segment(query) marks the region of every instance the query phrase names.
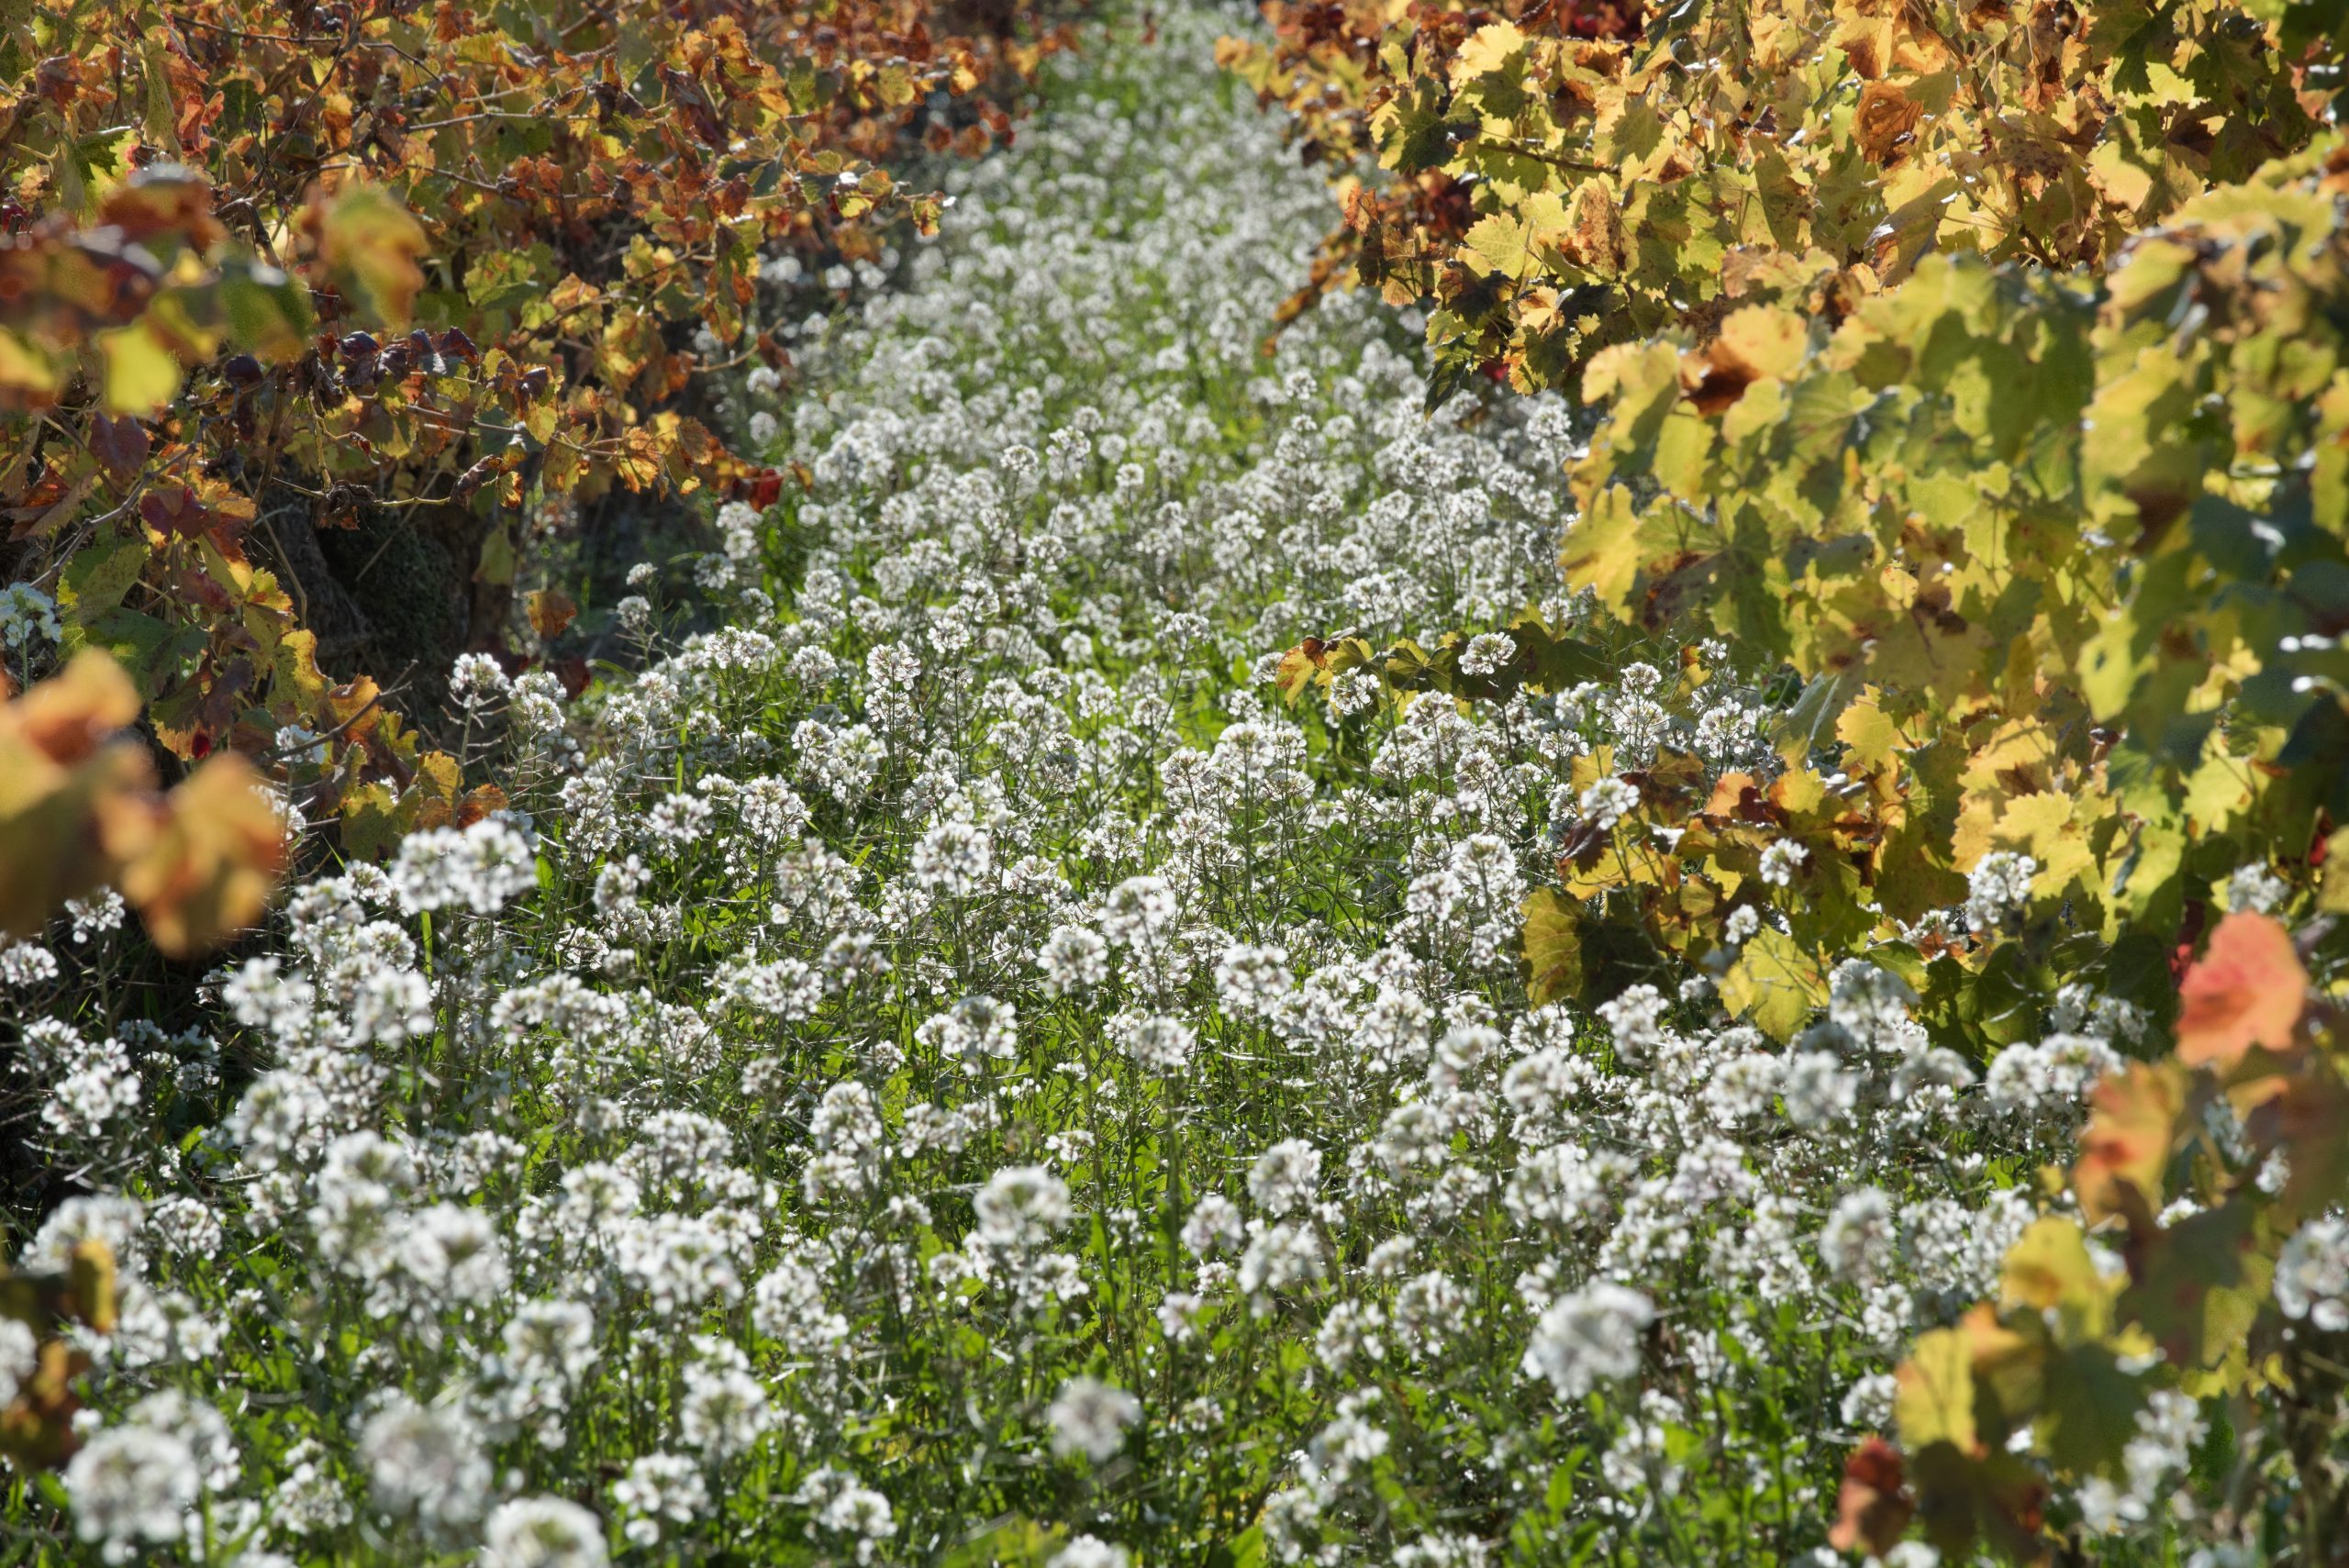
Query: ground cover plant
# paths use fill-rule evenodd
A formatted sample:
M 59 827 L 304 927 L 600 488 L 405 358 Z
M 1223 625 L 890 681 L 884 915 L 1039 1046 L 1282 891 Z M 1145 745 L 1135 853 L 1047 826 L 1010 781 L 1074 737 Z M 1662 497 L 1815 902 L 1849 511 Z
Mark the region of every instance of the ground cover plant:
M 1007 150 L 944 172 L 936 235 L 827 294 L 752 294 L 740 328 L 775 351 L 712 385 L 703 415 L 777 484 L 713 507 L 711 550 L 640 567 L 611 613 L 633 656 L 587 685 L 477 653 L 452 662 L 440 804 L 361 844 L 305 819 L 308 734 L 255 751 L 284 833 L 217 838 L 200 769 L 166 793 L 124 729 L 139 705 L 41 595 L 0 599 L 16 697 L 0 718 L 0 817 L 46 853 L 58 824 L 99 823 L 65 873 L 8 888 L 6 1108 L 43 1175 L 0 1284 L 0 1537 L 17 1559 L 66 1563 L 1322 1563 L 2327 1562 L 2341 1551 L 2348 1272 L 2333 807 L 2337 191 L 2313 69 L 2221 28 L 2256 134 L 2303 140 L 2236 195 L 2181 193 L 2103 283 L 1990 259 L 1925 261 L 1830 321 L 1789 295 L 1705 322 L 1632 319 L 1574 391 L 1447 375 L 1441 302 L 1334 288 L 1325 169 L 1290 156 L 1293 125 L 1335 160 L 1308 70 L 1432 70 L 1438 46 L 1512 58 L 1469 13 L 1307 18 L 1371 42 L 1281 59 L 1305 116 L 1260 114 L 1263 61 L 1298 36 L 1190 7 L 1095 19 Z M 1712 15 L 1572 6 L 1506 25 L 1607 50 L 1672 41 Z M 1357 162 L 1350 206 L 1391 224 L 1516 195 L 1480 177 L 1387 185 Z M 2181 116 L 2218 117 L 2160 41 L 2206 16 L 2180 6 L 2118 35 Z M 155 941 L 194 948 L 251 926 L 177 990 L 150 985 Z M 1854 32 L 1802 66 L 1854 99 Z M 2298 12 L 2256 21 L 2272 48 L 2312 46 Z

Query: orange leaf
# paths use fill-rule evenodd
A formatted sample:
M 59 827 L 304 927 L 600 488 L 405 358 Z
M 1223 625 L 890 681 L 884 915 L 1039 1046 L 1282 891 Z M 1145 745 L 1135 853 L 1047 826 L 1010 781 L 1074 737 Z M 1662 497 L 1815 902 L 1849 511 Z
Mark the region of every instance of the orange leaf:
M 157 947 L 178 958 L 212 945 L 256 923 L 286 856 L 282 820 L 250 765 L 235 753 L 221 752 L 206 762 L 169 795 L 167 811 L 152 847 L 124 869 L 121 891 L 139 908 Z
M 38 684 L 9 709 L 0 726 L 58 764 L 70 765 L 90 756 L 110 736 L 131 724 L 140 712 L 139 695 L 128 677 L 110 656 L 95 650 L 84 650 L 58 674 Z
M 1730 817 L 1737 816 L 1747 804 L 1750 794 L 1758 805 L 1758 780 L 1750 773 L 1731 772 L 1723 774 L 1717 782 L 1703 812 L 1709 817 Z
M 505 792 L 495 784 L 482 784 L 467 793 L 457 805 L 454 815 L 455 825 L 462 828 L 484 819 L 492 814 L 508 808 L 509 801 Z
M 20 937 L 33 937 L 64 899 L 83 895 L 109 880 L 123 857 L 139 852 L 147 840 L 154 801 L 152 767 L 145 746 L 117 735 L 139 712 L 139 696 L 118 666 L 105 653 L 87 650 L 58 673 L 0 709 L 0 929 Z
M 2211 1064 L 2223 1072 L 2233 1067 L 2255 1045 L 2281 1052 L 2289 1049 L 2305 1004 L 2308 978 L 2285 926 L 2266 915 L 2240 912 L 2229 915 L 2215 930 L 2201 959 L 2191 967 L 2182 984 L 2176 1056 L 2188 1065 Z

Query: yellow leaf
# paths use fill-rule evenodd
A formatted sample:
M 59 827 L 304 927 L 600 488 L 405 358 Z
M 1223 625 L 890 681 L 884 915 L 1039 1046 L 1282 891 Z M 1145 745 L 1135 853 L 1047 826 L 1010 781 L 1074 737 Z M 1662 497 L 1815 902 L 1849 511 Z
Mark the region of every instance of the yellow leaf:
M 1553 888 L 1539 889 L 1524 903 L 1524 955 L 1529 968 L 1528 998 L 1536 1006 L 1575 994 L 1581 986 L 1582 967 L 1576 910 Z
M 1895 1418 L 1903 1446 L 1913 1453 L 1937 1442 L 1947 1442 L 1962 1453 L 1971 1453 L 1977 1448 L 1971 1348 L 1967 1336 L 1960 1329 L 1943 1329 L 1920 1335 L 1909 1356 L 1896 1371 Z
M 63 384 L 47 357 L 12 331 L 0 327 L 0 405 L 20 407 L 42 407 L 53 403 Z
M 96 339 L 105 361 L 103 398 L 106 411 L 115 416 L 151 417 L 166 406 L 181 389 L 183 369 L 175 357 L 141 322 L 97 333 Z
M 451 754 L 436 751 L 425 754 L 418 759 L 417 779 L 412 790 L 420 799 L 433 800 L 453 810 L 456 800 L 464 788 L 462 767 Z
M 1612 484 L 1597 495 L 1565 531 L 1561 564 L 1571 586 L 1591 588 L 1603 605 L 1619 609 L 1628 606 L 1642 562 L 1640 545 L 1641 517 L 1630 488 Z
M 1860 773 L 1873 772 L 1888 765 L 1907 742 L 1897 722 L 1883 710 L 1881 688 L 1870 686 L 1837 718 L 1836 735 L 1846 745 L 1846 767 Z
M 1480 275 L 1498 274 L 1514 280 L 1524 272 L 1528 261 L 1528 238 L 1526 230 L 1508 216 L 1496 213 L 1481 219 L 1463 236 L 1462 261 Z
M 1734 1016 L 1747 1018 L 1776 1040 L 1790 1040 L 1809 1017 L 1813 1008 L 1827 999 L 1827 987 L 1817 968 L 1787 934 L 1766 926 L 1745 944 L 1738 961 L 1720 980 L 1720 996 Z
M 1801 364 L 1807 343 L 1807 330 L 1803 319 L 1794 312 L 1774 306 L 1755 305 L 1731 312 L 1721 323 L 1718 343 L 1757 376 L 1786 377 Z
M 2032 889 L 2035 895 L 2059 895 L 2083 872 L 2094 884 L 2095 862 L 2083 828 L 2078 822 L 2073 795 L 2060 791 L 2043 791 L 2021 795 L 2008 802 L 1991 836 L 1998 846 L 2031 855 L 2039 863 Z
M 2053 1311 L 2060 1327 L 2059 1342 L 2071 1346 L 2101 1338 L 2111 1328 L 2114 1288 L 2099 1272 L 2076 1222 L 2059 1217 L 2047 1217 L 2028 1227 L 2007 1253 L 2001 1269 L 2001 1307 L 2009 1311 L 2023 1307 L 2043 1315 Z
M 1456 87 L 1494 71 L 1503 69 L 1525 49 L 1525 36 L 1509 22 L 1495 22 L 1481 28 L 1462 44 L 1455 58 L 1451 78 Z
M 1303 643 L 1286 651 L 1279 663 L 1275 679 L 1277 688 L 1291 706 L 1296 705 L 1307 685 L 1327 681 L 1327 660 L 1321 639 L 1308 639 Z

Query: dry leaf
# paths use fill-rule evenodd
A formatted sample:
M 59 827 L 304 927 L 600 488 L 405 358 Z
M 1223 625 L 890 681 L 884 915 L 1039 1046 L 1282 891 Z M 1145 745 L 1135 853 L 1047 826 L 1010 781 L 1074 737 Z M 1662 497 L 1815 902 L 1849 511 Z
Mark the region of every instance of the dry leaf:
M 527 614 L 534 631 L 543 640 L 551 641 L 573 622 L 578 612 L 576 604 L 559 589 L 534 590 L 526 596 Z

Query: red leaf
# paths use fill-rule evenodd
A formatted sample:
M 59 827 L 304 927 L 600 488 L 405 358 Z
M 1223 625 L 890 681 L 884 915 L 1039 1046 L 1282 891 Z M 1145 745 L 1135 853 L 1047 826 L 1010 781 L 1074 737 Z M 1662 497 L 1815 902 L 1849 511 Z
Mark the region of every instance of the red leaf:
M 126 477 L 136 473 L 145 461 L 150 449 L 150 439 L 142 425 L 134 417 L 111 418 L 102 413 L 93 415 L 90 434 L 90 448 L 114 476 Z
M 1903 1455 L 1882 1438 L 1870 1437 L 1847 1457 L 1839 1499 L 1837 1521 L 1828 1538 L 1835 1550 L 1848 1551 L 1863 1545 L 1871 1555 L 1883 1556 L 1898 1541 L 1914 1512 L 1914 1502 L 1906 1495 Z
M 183 486 L 149 493 L 140 499 L 139 514 L 152 528 L 166 535 L 193 538 L 205 532 L 207 519 L 203 508 L 189 490 Z
M 548 661 L 547 666 L 562 682 L 568 698 L 576 698 L 585 690 L 592 679 L 591 670 L 584 657 L 573 656 Z

